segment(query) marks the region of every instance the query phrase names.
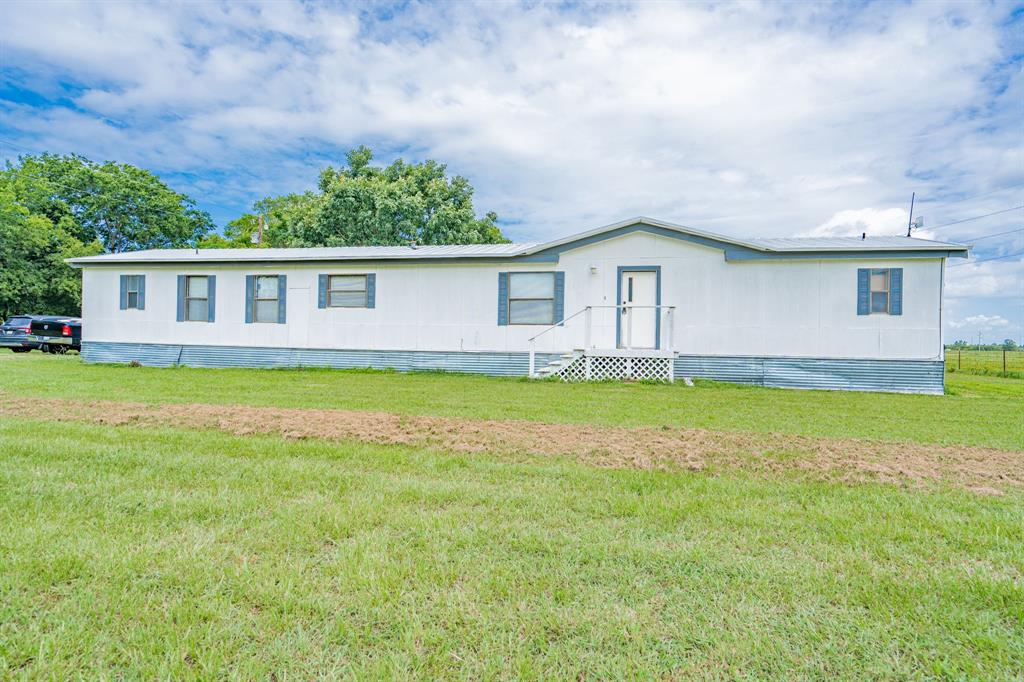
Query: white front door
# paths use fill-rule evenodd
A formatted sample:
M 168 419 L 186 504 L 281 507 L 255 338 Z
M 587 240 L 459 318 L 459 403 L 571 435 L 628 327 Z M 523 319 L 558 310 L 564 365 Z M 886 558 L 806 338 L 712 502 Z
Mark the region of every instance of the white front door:
M 655 348 L 657 344 L 657 324 L 659 312 L 656 307 L 657 299 L 658 274 L 653 271 L 626 271 L 621 272 L 619 304 L 624 307 L 619 310 L 619 348 Z

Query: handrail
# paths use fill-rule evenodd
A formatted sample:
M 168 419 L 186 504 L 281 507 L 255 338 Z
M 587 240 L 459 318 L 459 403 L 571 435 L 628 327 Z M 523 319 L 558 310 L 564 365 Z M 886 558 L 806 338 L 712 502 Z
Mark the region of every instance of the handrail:
M 593 306 L 587 306 L 567 317 L 562 319 L 561 321 L 557 322 L 546 328 L 534 336 L 527 340 L 531 343 L 544 334 L 553 329 L 564 325 L 564 323 L 584 312 Z
M 558 327 L 565 326 L 565 323 L 582 313 L 586 313 L 587 317 L 584 346 L 589 348 L 591 331 L 591 310 L 596 309 L 654 309 L 660 312 L 664 308 L 671 316 L 668 331 L 668 346 L 672 346 L 672 321 L 676 305 L 644 305 L 620 304 L 618 305 L 590 305 L 583 308 L 544 329 L 527 340 L 530 345 L 529 354 L 529 377 L 535 376 L 535 343 L 536 339 Z M 632 322 L 632 314 L 629 314 L 629 321 Z M 631 323 L 629 336 L 631 336 Z

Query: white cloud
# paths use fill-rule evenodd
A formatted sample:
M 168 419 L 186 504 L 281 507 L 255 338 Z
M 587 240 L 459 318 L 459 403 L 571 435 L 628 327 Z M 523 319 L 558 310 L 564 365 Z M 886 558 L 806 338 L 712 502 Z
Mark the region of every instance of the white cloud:
M 1024 260 L 992 261 L 978 264 L 964 263 L 957 259 L 952 259 L 947 267 L 945 293 L 948 298 L 997 298 L 1006 299 L 1009 305 L 1016 301 L 1019 308 L 1024 307 Z
M 861 209 L 839 211 L 828 220 L 814 228 L 804 232 L 802 236 L 817 237 L 842 236 L 858 236 L 864 233 L 873 236 L 898 234 L 906 229 L 908 218 L 908 211 L 897 208 L 882 209 L 867 208 Z
M 53 126 L 36 110 L 10 112 L 8 125 L 38 145 L 136 160 L 172 171 L 227 170 L 222 188 L 239 196 L 274 182 L 285 188 L 296 181 L 294 161 L 312 152 L 305 178 L 312 179 L 323 155 L 365 141 L 388 153 L 432 155 L 471 178 L 478 190 L 478 206 L 519 222 L 517 238 L 542 238 L 640 213 L 735 233 L 790 235 L 810 231 L 897 231 L 912 188 L 927 196 L 952 184 L 969 193 L 984 188 L 996 169 L 1001 183 L 1024 178 L 1008 106 L 1020 92 L 1020 75 L 1013 76 L 1003 95 L 991 95 L 986 79 L 1000 59 L 1000 25 L 1008 11 L 995 5 L 879 4 L 852 10 L 816 6 L 648 4 L 564 12 L 554 6 L 414 4 L 386 21 L 340 7 L 281 3 L 172 5 L 24 3 L 1 8 L 0 35 L 10 60 L 28 72 L 24 87 L 55 90 L 56 75 L 85 84 L 61 125 Z M 907 179 L 907 169 L 930 179 Z
M 869 3 L 865 5 L 645 3 L 572 8 L 546 4 L 412 3 L 390 11 L 288 2 L 171 4 L 10 2 L 0 5 L 0 41 L 8 87 L 32 92 L 57 104 L 0 100 L 0 155 L 43 149 L 137 163 L 162 173 L 204 206 L 220 206 L 224 215 L 243 210 L 256 198 L 314 187 L 318 170 L 355 144 L 370 144 L 382 157 L 437 158 L 474 183 L 478 211 L 497 210 L 516 240 L 546 239 L 641 213 L 739 236 L 902 234 L 912 191 L 929 228 L 917 236 L 966 241 L 1021 226 L 1019 211 L 949 226 L 941 225 L 1024 203 L 1024 154 L 1019 123 L 1024 75 L 1018 65 L 1020 19 L 1010 20 L 1014 6 L 998 3 Z M 1008 260 L 962 266 L 947 271 L 947 297 L 962 321 L 978 312 L 1023 324 L 1024 263 Z M 1019 234 L 980 241 L 975 258 L 1012 253 L 1024 247 Z
M 1007 328 L 1011 326 L 1010 321 L 1000 315 L 986 315 L 982 314 L 968 317 L 962 320 L 951 320 L 948 325 L 954 329 L 968 328 L 973 330 L 988 331 Z

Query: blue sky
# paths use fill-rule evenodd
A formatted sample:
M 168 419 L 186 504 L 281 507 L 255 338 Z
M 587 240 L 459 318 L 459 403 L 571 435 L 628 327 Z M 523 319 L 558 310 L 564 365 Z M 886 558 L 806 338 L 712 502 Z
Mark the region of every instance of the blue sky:
M 937 226 L 1024 204 L 1024 5 L 1007 3 L 775 3 L 713 4 L 461 3 L 321 4 L 8 2 L 0 6 L 0 158 L 50 150 L 146 166 L 192 197 L 222 225 L 264 196 L 313 188 L 320 167 L 339 163 L 346 149 L 362 143 L 374 148 L 379 160 L 436 158 L 474 184 L 478 213 L 495 210 L 513 240 L 547 239 L 642 214 L 736 236 L 895 234 L 905 230 L 910 193 L 916 191 L 926 236 L 975 243 L 974 261 L 948 269 L 947 337 L 1024 338 L 1024 256 L 1024 208 L 941 228 Z

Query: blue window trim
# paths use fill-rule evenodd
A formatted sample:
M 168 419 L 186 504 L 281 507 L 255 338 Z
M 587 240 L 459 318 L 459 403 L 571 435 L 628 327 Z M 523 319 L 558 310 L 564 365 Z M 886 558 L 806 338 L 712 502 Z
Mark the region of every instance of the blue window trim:
M 499 297 L 498 326 L 540 326 L 561 325 L 564 321 L 564 309 L 565 275 L 564 271 L 545 271 L 519 270 L 499 273 L 498 295 Z M 511 321 L 510 303 L 512 299 L 510 292 L 511 276 L 518 274 L 547 274 L 552 275 L 553 283 L 553 321 L 549 323 L 515 323 Z
M 145 310 L 145 275 L 141 274 L 121 274 L 119 280 L 119 299 L 119 310 Z M 133 307 L 128 305 L 128 285 L 130 278 L 136 278 L 137 286 L 137 304 Z
M 622 276 L 624 272 L 656 272 L 656 305 L 661 306 L 661 265 L 640 265 L 638 266 L 617 266 L 616 295 L 615 302 L 617 306 L 621 305 L 622 297 Z M 621 311 L 616 307 L 616 348 L 622 348 L 621 335 L 621 322 L 622 318 Z M 661 349 L 661 310 L 656 308 L 656 349 Z
M 318 308 L 323 309 L 350 310 L 375 309 L 376 291 L 376 272 L 331 272 L 318 274 Z M 365 298 L 364 305 L 358 306 L 330 306 L 329 295 L 330 277 L 336 276 L 365 277 Z

